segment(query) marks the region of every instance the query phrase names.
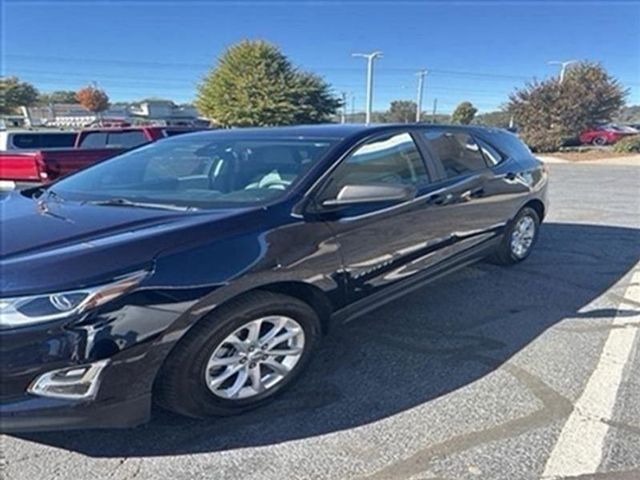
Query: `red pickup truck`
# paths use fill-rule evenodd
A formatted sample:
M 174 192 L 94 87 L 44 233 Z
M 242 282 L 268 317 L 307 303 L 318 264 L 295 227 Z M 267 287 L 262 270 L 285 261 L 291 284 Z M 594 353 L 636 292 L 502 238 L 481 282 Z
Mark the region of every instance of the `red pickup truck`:
M 0 180 L 27 183 L 47 183 L 67 174 L 77 171 L 99 161 L 116 155 L 132 148 L 167 137 L 199 130 L 191 127 L 152 127 L 100 128 L 85 130 L 78 133 L 73 148 L 29 151 L 0 151 Z

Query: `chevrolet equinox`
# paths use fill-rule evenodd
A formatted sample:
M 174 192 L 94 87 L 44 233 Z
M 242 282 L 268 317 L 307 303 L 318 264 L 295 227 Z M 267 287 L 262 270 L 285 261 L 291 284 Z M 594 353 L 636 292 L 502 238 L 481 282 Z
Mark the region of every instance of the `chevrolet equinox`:
M 501 264 L 515 264 L 528 258 L 546 212 L 547 170 L 515 135 L 499 129 L 414 124 L 377 126 L 329 125 L 208 131 L 164 139 L 97 164 L 44 187 L 2 194 L 0 253 L 0 427 L 4 431 L 135 426 L 149 420 L 152 402 L 190 418 L 236 414 L 269 402 L 297 379 L 330 326 L 355 318 L 446 273 L 488 257 Z

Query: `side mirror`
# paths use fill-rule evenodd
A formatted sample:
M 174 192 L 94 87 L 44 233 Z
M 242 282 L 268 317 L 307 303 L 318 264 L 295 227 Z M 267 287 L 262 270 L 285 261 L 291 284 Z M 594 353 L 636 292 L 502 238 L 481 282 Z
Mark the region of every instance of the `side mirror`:
M 395 202 L 401 202 L 410 200 L 414 198 L 416 193 L 415 188 L 410 186 L 379 184 L 364 184 L 360 185 L 346 185 L 341 189 L 336 198 L 324 200 L 321 206 L 330 208 L 374 203 Z

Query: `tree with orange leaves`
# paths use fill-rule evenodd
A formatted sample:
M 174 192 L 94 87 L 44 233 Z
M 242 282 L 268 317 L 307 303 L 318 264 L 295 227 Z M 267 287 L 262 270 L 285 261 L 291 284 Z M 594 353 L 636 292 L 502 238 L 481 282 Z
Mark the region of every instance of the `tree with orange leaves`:
M 109 97 L 104 91 L 93 86 L 88 86 L 76 92 L 76 99 L 81 105 L 90 111 L 97 114 L 106 110 L 109 106 Z

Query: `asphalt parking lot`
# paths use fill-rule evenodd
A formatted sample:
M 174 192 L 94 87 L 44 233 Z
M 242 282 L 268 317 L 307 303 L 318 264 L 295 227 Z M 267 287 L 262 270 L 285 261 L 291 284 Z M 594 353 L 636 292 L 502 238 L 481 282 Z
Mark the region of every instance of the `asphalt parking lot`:
M 3 477 L 10 479 L 265 479 L 527 479 L 531 478 L 640 479 L 640 334 L 640 274 L 635 274 L 640 260 L 640 167 L 554 164 L 552 169 L 551 209 L 536 249 L 527 262 L 507 270 L 484 262 L 456 273 L 331 333 L 304 378 L 289 392 L 269 407 L 238 417 L 196 422 L 158 411 L 150 424 L 130 431 L 89 431 L 3 436 Z

